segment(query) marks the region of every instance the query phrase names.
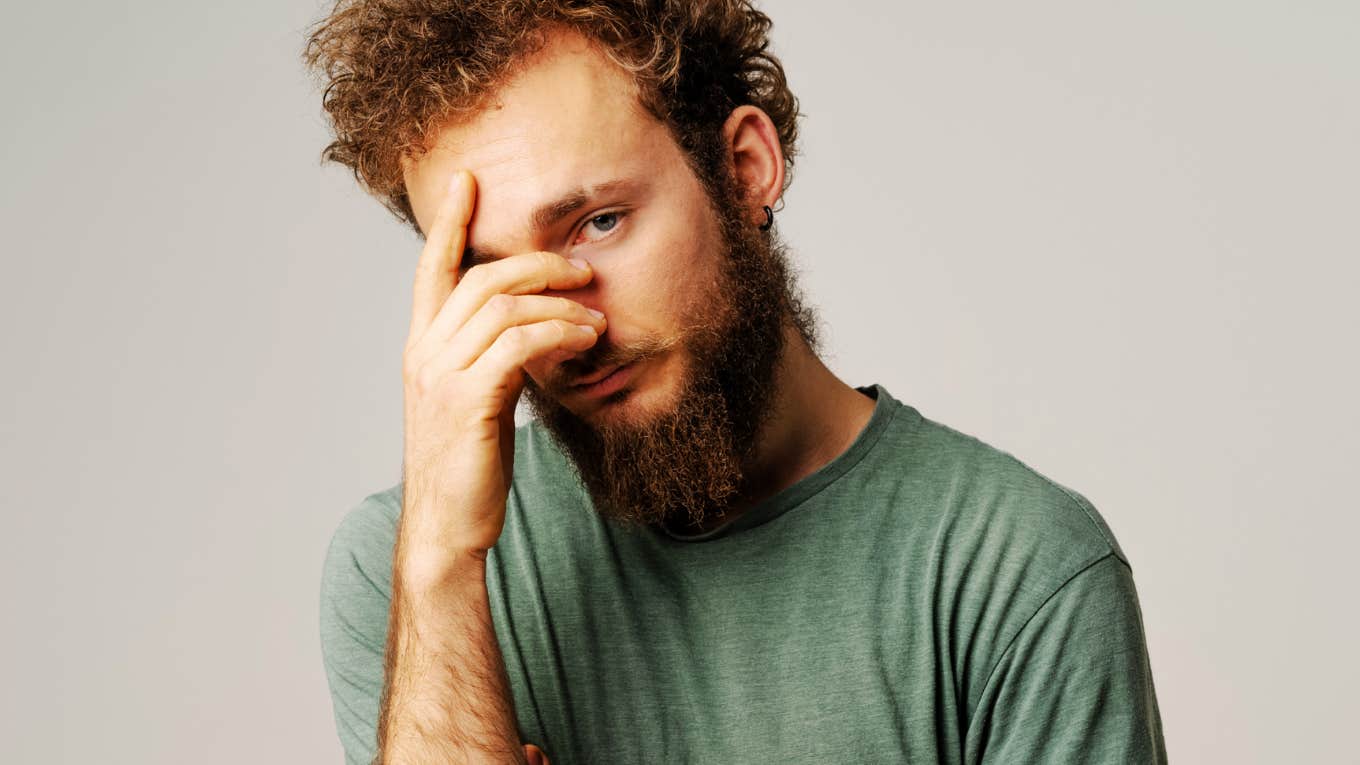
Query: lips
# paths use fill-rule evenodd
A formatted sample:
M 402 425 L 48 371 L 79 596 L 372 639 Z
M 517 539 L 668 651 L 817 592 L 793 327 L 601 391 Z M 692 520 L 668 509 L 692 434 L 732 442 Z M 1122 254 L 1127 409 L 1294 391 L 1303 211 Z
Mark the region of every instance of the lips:
M 577 379 L 572 383 L 570 387 L 575 388 L 583 387 L 598 382 L 602 380 L 624 365 L 621 364 L 606 368 L 595 374 Z

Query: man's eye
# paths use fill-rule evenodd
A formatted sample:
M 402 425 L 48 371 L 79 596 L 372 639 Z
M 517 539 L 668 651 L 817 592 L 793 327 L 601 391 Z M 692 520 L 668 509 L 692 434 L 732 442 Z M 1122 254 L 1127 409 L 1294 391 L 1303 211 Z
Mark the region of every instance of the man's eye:
M 617 227 L 626 214 L 623 210 L 597 215 L 587 220 L 578 237 L 578 242 L 591 242 L 598 241 L 609 236 L 613 229 Z M 596 233 L 592 234 L 592 228 Z

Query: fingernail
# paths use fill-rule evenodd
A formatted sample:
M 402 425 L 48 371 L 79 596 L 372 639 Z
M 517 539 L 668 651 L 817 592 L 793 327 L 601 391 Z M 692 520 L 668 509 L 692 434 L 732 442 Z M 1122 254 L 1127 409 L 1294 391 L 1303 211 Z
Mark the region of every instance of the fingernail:
M 589 264 L 585 260 L 577 258 L 573 258 L 568 261 L 578 268 L 582 270 L 589 270 Z
M 583 334 L 594 336 L 596 333 L 595 327 L 588 325 L 577 325 L 581 330 Z
M 597 319 L 605 317 L 604 316 L 603 312 L 593 309 L 587 309 L 589 313 L 593 315 Z

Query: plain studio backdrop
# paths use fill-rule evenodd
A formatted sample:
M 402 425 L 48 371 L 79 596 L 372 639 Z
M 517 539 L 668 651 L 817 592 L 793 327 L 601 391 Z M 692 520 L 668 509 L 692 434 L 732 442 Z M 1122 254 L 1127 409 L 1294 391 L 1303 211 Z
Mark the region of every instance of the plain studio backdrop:
M 775 43 L 804 112 L 802 150 L 778 225 L 824 323 L 830 366 L 849 384 L 880 383 L 928 417 L 983 439 L 1092 499 L 1132 559 L 1170 756 L 1181 763 L 1357 762 L 1355 550 L 1360 230 L 1360 6 L 1350 2 L 942 3 L 768 1 Z M 0 59 L 3 88 L 3 323 L 4 611 L 0 761 L 34 763 L 340 762 L 317 629 L 320 562 L 334 525 L 361 498 L 400 479 L 401 361 L 418 239 L 357 188 L 347 169 L 317 162 L 328 137 L 317 89 L 297 59 L 308 25 L 327 10 L 313 2 L 141 3 L 7 3 Z

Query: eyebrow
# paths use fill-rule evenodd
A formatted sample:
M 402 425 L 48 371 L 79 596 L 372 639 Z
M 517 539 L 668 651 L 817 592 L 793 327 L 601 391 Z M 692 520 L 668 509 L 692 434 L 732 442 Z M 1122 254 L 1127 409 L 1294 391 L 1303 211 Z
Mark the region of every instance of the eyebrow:
M 568 216 L 584 207 L 597 197 L 607 194 L 638 189 L 642 184 L 637 180 L 620 178 L 596 184 L 588 188 L 579 187 L 535 208 L 529 215 L 527 224 L 535 233 L 549 228 Z M 508 255 L 490 248 L 481 248 L 466 246 L 457 270 L 464 271 L 475 265 L 488 263 Z

